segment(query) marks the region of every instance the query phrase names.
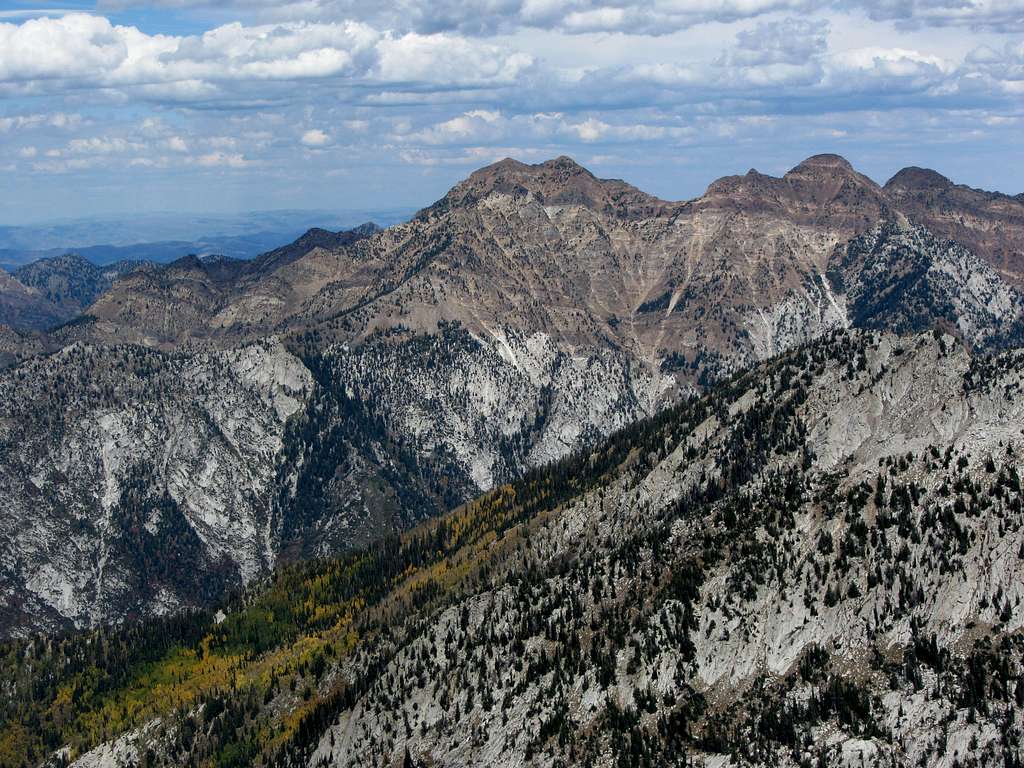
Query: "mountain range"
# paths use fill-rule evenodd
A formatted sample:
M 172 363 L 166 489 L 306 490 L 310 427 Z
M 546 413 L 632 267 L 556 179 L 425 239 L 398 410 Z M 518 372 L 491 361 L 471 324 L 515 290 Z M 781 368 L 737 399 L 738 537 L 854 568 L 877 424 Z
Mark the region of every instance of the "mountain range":
M 78 626 L 208 601 L 207 570 L 220 589 L 244 584 L 286 559 L 334 554 L 443 511 L 530 469 L 555 461 L 761 360 L 844 327 L 915 333 L 938 326 L 980 353 L 1011 347 L 1020 336 L 1024 304 L 1016 286 L 1023 205 L 1016 199 L 957 187 L 934 173 L 907 168 L 881 188 L 836 155 L 810 157 L 780 179 L 752 172 L 714 182 L 703 197 L 683 203 L 664 202 L 617 180 L 600 180 L 567 157 L 532 166 L 506 160 L 478 171 L 408 222 L 382 230 L 370 225 L 339 233 L 313 229 L 295 242 L 249 261 L 187 257 L 165 266 L 126 263 L 103 269 L 71 256 L 22 267 L 17 283 L 60 309 L 61 327 L 0 339 L 8 359 L 28 358 L 0 375 L 6 411 L 0 438 L 0 478 L 10 510 L 0 544 L 9 568 L 0 586 L 16 613 L 7 626 Z M 117 505 L 129 482 L 141 483 L 154 558 L 162 559 L 160 521 L 172 516 L 194 540 L 197 583 L 165 584 L 134 555 L 110 550 L 125 539 Z M 8 291 L 16 311 L 24 291 Z M 165 496 L 176 512 L 160 511 Z
M 199 255 L 218 254 L 241 259 L 252 258 L 293 239 L 313 226 L 347 229 L 363 221 L 372 220 L 388 225 L 403 221 L 413 212 L 402 209 L 379 209 L 370 211 L 352 210 L 286 210 L 260 211 L 232 214 L 157 212 L 126 215 L 99 215 L 18 225 L 0 225 L 0 267 L 14 269 L 36 260 L 75 253 L 101 266 L 125 260 L 169 262 L 190 253 Z
M 881 187 L 836 155 L 817 155 L 778 178 L 754 172 L 718 180 L 697 200 L 665 202 L 618 180 L 599 179 L 565 156 L 534 166 L 507 159 L 478 171 L 405 223 L 343 231 L 311 230 L 294 243 L 250 260 L 187 257 L 167 265 L 125 264 L 106 271 L 70 257 L 20 269 L 0 291 L 7 314 L 26 317 L 39 298 L 65 314 L 0 333 L 0 492 L 0 620 L 9 703 L 0 712 L 0 765 L 37 765 L 49 759 L 86 766 L 251 765 L 1011 765 L 1022 758 L 1020 465 L 1024 321 L 1024 200 L 956 185 L 933 171 L 906 168 Z

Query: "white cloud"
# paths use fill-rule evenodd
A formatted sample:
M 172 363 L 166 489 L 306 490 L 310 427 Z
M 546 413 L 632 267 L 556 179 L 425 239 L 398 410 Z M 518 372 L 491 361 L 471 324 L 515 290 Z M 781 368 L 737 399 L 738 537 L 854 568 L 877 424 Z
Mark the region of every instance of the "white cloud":
M 428 144 L 439 144 L 476 142 L 488 138 L 497 138 L 504 135 L 507 125 L 498 111 L 473 110 L 415 133 L 407 136 L 406 140 Z M 403 131 L 396 131 L 400 137 Z
M 242 154 L 236 153 L 227 153 L 218 151 L 202 155 L 195 158 L 195 163 L 200 166 L 209 168 L 218 167 L 224 167 L 238 169 L 251 165 L 251 162 L 245 158 Z
M 958 65 L 932 54 L 901 48 L 868 47 L 832 54 L 827 58 L 821 88 L 836 94 L 857 94 L 857 98 L 881 104 L 878 95 L 911 94 L 922 100 L 947 98 L 954 95 L 967 75 L 959 71 Z
M 235 23 L 223 25 L 198 36 L 147 35 L 135 27 L 117 26 L 101 16 L 70 14 L 64 17 L 32 19 L 21 24 L 0 24 L 0 82 L 29 93 L 85 86 L 125 90 L 156 99 L 190 102 L 224 96 L 221 88 L 228 83 L 252 83 L 334 78 L 355 83 L 427 83 L 462 84 L 510 83 L 533 64 L 532 57 L 492 45 L 445 34 L 424 35 L 413 33 L 396 36 L 357 22 L 317 23 L 297 22 L 252 26 Z M 295 95 L 290 88 L 277 95 Z
M 171 136 L 165 142 L 168 149 L 174 152 L 181 153 L 187 153 L 189 150 L 188 143 L 181 136 Z
M 284 2 L 265 0 L 159 0 L 154 4 L 179 8 L 204 6 L 223 10 L 225 6 L 248 10 L 265 20 L 314 19 L 321 21 L 355 19 L 383 28 L 422 33 L 455 32 L 464 35 L 491 35 L 526 28 L 557 30 L 568 33 L 603 32 L 628 32 L 661 35 L 703 24 L 752 18 L 780 11 L 809 10 L 816 6 L 811 0 L 635 0 L 380 0 L 376 2 L 353 0 L 292 0 Z M 99 2 L 100 9 L 118 9 L 133 5 L 152 4 L 151 0 L 108 0 Z
M 0 117 L 0 132 L 6 132 L 14 130 L 33 129 L 41 127 L 50 127 L 60 129 L 69 129 L 77 127 L 83 123 L 82 115 L 76 114 L 68 114 L 60 112 L 45 114 L 35 114 Z
M 1019 84 L 1024 82 L 1024 42 L 1006 43 L 1002 50 L 997 50 L 987 46 L 978 47 L 968 55 L 967 61 L 980 72 L 992 79 L 1007 84 Z
M 1019 0 L 773 0 L 378 0 L 374 2 L 355 0 L 105 0 L 99 1 L 99 10 L 154 5 L 179 8 L 200 7 L 246 11 L 262 19 L 279 21 L 297 19 L 327 21 L 356 19 L 382 28 L 430 33 L 445 31 L 469 35 L 489 35 L 527 28 L 557 30 L 565 33 L 622 32 L 662 35 L 701 25 L 757 18 L 771 14 L 836 10 L 849 13 L 864 13 L 874 19 L 893 21 L 906 26 L 942 26 L 1009 31 L 1024 30 L 1024 13 Z
M 123 154 L 129 152 L 141 151 L 145 148 L 143 144 L 130 141 L 122 137 L 92 137 L 88 138 L 74 139 L 68 142 L 67 149 L 70 154 L 89 155 L 100 155 Z
M 61 18 L 41 18 L 28 20 L 19 25 L 5 23 L 0 25 L 0 81 L 29 81 L 77 78 L 97 72 L 113 72 L 128 60 L 130 43 L 139 43 L 144 36 L 136 30 L 134 34 L 125 28 L 113 28 L 106 19 L 86 14 L 70 14 Z
M 943 26 L 993 30 L 999 32 L 1018 32 L 1024 29 L 1024 7 L 1019 0 L 859 0 L 858 2 L 836 3 L 841 7 L 864 8 L 872 18 L 880 20 L 893 20 L 910 27 Z
M 716 58 L 633 54 L 633 63 L 571 69 L 554 69 L 535 55 L 514 50 L 507 41 L 499 45 L 451 33 L 388 33 L 361 21 L 291 21 L 262 25 L 224 24 L 198 36 L 151 35 L 93 15 L 73 14 L 0 26 L 0 85 L 10 93 L 82 92 L 93 87 L 105 100 L 146 101 L 224 109 L 279 108 L 281 104 L 317 100 L 321 95 L 349 103 L 414 112 L 417 107 L 459 105 L 465 112 L 417 132 L 425 143 L 500 139 L 503 129 L 471 115 L 501 108 L 508 114 L 677 105 L 706 104 L 709 109 L 751 109 L 750 105 L 798 97 L 803 109 L 876 88 L 947 100 L 968 80 L 972 98 L 985 91 L 995 98 L 1010 98 L 1021 79 L 1013 50 L 989 50 L 963 62 L 950 61 L 934 52 L 882 46 L 835 52 L 828 49 L 828 24 L 820 18 L 790 17 L 739 26 L 735 45 Z M 630 3 L 554 2 L 512 3 L 530 24 L 582 14 L 590 23 L 636 25 L 640 16 L 732 19 L 806 7 L 803 0 L 731 0 L 727 3 L 656 1 L 643 8 Z M 587 119 L 613 120 L 588 115 L 575 134 L 589 142 L 611 134 Z M 151 126 L 142 134 L 168 138 L 169 129 Z M 11 118 L 0 118 L 0 130 L 10 130 Z M 305 90 L 295 88 L 296 80 L 306 81 Z
M 610 127 L 608 124 L 593 118 L 587 120 L 574 126 L 574 129 L 580 139 L 584 141 L 591 142 L 600 139 L 607 131 Z
M 329 145 L 332 141 L 331 137 L 325 132 L 319 129 L 310 129 L 303 133 L 300 141 L 305 146 L 311 148 L 321 148 Z
M 737 48 L 722 58 L 725 62 L 742 65 L 788 64 L 795 65 L 803 64 L 826 51 L 829 25 L 826 20 L 787 18 L 781 21 L 761 22 L 750 29 L 740 31 L 737 35 Z
M 535 64 L 533 57 L 526 54 L 506 51 L 499 47 L 449 35 L 422 35 L 412 33 L 399 37 L 384 37 L 378 47 L 380 58 L 375 74 L 378 79 L 389 82 L 402 82 L 444 83 L 448 85 L 508 84 L 530 69 Z
M 955 69 L 955 65 L 938 56 L 900 48 L 867 47 L 838 53 L 830 58 L 836 69 L 897 76 L 901 77 L 917 75 L 923 73 L 950 73 Z
M 238 146 L 238 141 L 235 137 L 225 136 L 212 136 L 205 139 L 204 143 L 213 148 L 222 149 L 232 149 Z M 249 136 L 250 141 L 257 143 L 265 143 L 273 136 L 270 134 L 257 133 Z
M 431 146 L 467 144 L 498 143 L 511 139 L 562 140 L 582 141 L 586 143 L 602 142 L 649 141 L 684 135 L 687 129 L 676 126 L 636 123 L 610 123 L 595 117 L 573 118 L 557 112 L 506 116 L 497 111 L 473 110 L 418 131 L 396 132 L 391 136 L 395 141 L 405 144 L 417 144 Z

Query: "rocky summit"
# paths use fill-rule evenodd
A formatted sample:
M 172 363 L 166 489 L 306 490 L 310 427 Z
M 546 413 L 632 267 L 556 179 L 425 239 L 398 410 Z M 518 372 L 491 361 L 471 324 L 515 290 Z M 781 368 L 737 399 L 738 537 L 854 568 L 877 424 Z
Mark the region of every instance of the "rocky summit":
M 1024 724 L 1021 501 L 1024 201 L 957 185 L 933 171 L 906 168 L 881 187 L 837 155 L 816 155 L 778 178 L 754 171 L 717 180 L 696 200 L 663 201 L 619 180 L 599 179 L 566 156 L 533 166 L 507 159 L 477 171 L 403 225 L 308 234 L 252 261 L 191 256 L 166 265 L 126 264 L 101 269 L 71 255 L 23 267 L 0 283 L 0 307 L 31 321 L 0 329 L 0 634 L 0 766 L 270 766 L 1019 765 Z

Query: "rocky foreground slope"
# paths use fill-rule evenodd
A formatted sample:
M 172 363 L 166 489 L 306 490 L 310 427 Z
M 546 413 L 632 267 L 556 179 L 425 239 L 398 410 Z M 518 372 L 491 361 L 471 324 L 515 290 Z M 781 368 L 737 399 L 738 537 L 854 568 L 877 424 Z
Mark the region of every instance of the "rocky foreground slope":
M 610 765 L 676 764 L 963 765 L 1013 764 L 1021 758 L 1024 554 L 1019 478 L 1023 423 L 1020 355 L 978 363 L 946 336 L 905 338 L 844 335 L 787 356 L 661 418 L 619 453 L 626 459 L 592 489 L 542 514 L 480 554 L 488 577 L 454 604 L 420 614 L 363 651 L 339 674 L 355 688 L 299 763 L 331 765 L 389 764 L 405 749 L 428 765 Z
M 79 766 L 240 765 L 316 766 L 619 765 L 1014 766 L 1022 759 L 1024 535 L 1020 476 L 1024 442 L 1024 359 L 1017 351 L 981 358 L 941 331 L 908 337 L 861 331 L 838 333 L 780 356 L 617 434 L 597 448 L 528 475 L 403 535 L 342 559 L 286 570 L 213 616 L 203 613 L 59 639 L 12 642 L 4 651 L 5 704 L 0 709 L 0 764 L 35 765 L 55 753 Z
M 0 634 L 85 626 L 204 604 L 269 572 L 278 563 L 338 553 L 407 527 L 584 447 L 779 352 L 846 327 L 913 332 L 942 327 L 980 353 L 1013 347 L 1022 341 L 1024 303 L 1011 274 L 1020 259 L 1013 198 L 951 187 L 939 195 L 933 175 L 907 171 L 882 188 L 833 154 L 811 157 L 779 179 L 754 172 L 717 181 L 697 201 L 662 202 L 620 181 L 598 179 L 566 157 L 532 166 L 507 160 L 476 172 L 410 222 L 382 231 L 370 225 L 337 234 L 314 229 L 295 243 L 251 261 L 186 258 L 165 267 L 128 270 L 78 318 L 44 334 L 0 333 L 0 346 L 15 364 L 1 371 L 0 476 L 7 512 L 0 525 Z M 96 284 L 59 259 L 25 278 L 53 300 L 86 302 Z M 966 200 L 972 207 L 953 233 L 978 246 L 974 250 L 920 225 L 933 202 L 948 213 Z M 175 558 L 190 564 L 184 580 L 167 573 Z M 945 217 L 926 219 L 942 233 Z

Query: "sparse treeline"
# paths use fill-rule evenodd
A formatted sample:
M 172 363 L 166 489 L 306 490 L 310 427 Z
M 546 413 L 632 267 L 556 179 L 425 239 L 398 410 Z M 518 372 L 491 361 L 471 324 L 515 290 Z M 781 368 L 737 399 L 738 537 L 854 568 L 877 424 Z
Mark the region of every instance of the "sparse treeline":
M 835 760 L 828 734 L 860 739 L 869 765 L 895 765 L 906 741 L 924 764 L 956 750 L 960 766 L 1021 763 L 1024 645 L 1015 629 L 1022 608 L 1012 575 L 1024 554 L 1024 531 L 1017 440 L 981 456 L 953 443 L 886 455 L 854 477 L 843 462 L 822 470 L 811 446 L 809 414 L 823 377 L 857 395 L 870 391 L 915 354 L 946 360 L 948 341 L 926 337 L 900 341 L 881 364 L 872 351 L 879 337 L 839 334 L 794 352 L 613 435 L 601 447 L 530 473 L 415 529 L 344 557 L 282 568 L 273 578 L 228 601 L 222 622 L 204 612 L 64 637 L 13 642 L 4 647 L 1 679 L 8 681 L 0 729 L 0 765 L 33 765 L 64 744 L 75 754 L 124 730 L 155 723 L 140 737 L 142 766 L 300 766 L 317 756 L 325 764 L 388 765 L 426 755 L 435 747 L 452 758 L 494 749 L 521 755 L 529 765 L 689 766 L 708 753 L 728 755 L 740 765 L 828 766 Z M 960 591 L 979 564 L 990 570 L 968 599 L 971 625 L 949 628 L 937 619 L 945 594 Z M 1010 363 L 983 363 L 1006 372 Z M 345 730 L 330 727 L 348 716 Z

